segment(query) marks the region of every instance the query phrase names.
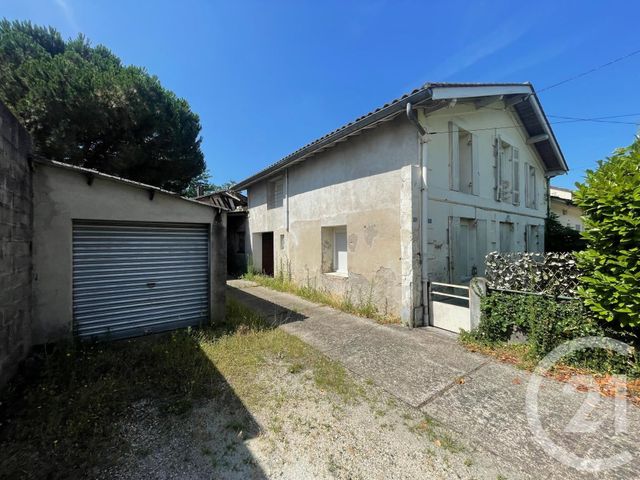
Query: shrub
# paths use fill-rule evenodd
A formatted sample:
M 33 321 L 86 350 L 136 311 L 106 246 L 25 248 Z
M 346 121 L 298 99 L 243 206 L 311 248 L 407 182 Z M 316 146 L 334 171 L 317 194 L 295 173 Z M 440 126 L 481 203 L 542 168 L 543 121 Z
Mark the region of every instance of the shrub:
M 541 358 L 562 343 L 571 339 L 589 335 L 600 335 L 604 333 L 595 321 L 587 316 L 584 308 L 579 300 L 569 300 L 563 301 L 548 297 L 500 292 L 494 292 L 483 298 L 481 306 L 482 318 L 479 326 L 472 334 L 475 339 L 487 343 L 508 341 L 513 332 L 518 330 L 526 335 L 533 354 Z
M 545 222 L 545 252 L 571 252 L 583 250 L 586 246 L 586 242 L 581 236 L 580 232 L 570 227 L 561 224 L 558 220 L 558 215 L 551 211 Z
M 586 305 L 598 319 L 611 323 L 621 330 L 635 333 L 640 323 L 640 140 L 636 140 L 630 147 L 617 150 L 609 159 L 599 162 L 596 171 L 588 170 L 583 184 L 579 184 L 574 200 L 583 210 L 585 218 L 585 230 L 583 235 L 589 246 L 577 256 L 580 268 L 586 273 L 580 280 L 581 284 L 578 290 Z

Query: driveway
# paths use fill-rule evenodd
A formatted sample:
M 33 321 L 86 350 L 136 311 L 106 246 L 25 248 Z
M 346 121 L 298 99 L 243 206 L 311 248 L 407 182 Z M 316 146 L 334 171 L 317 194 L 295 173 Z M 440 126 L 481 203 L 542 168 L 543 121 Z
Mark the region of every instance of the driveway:
M 462 437 L 485 459 L 489 459 L 503 472 L 509 472 L 508 478 L 640 478 L 640 465 L 637 459 L 640 452 L 640 411 L 630 404 L 605 398 L 550 379 L 542 379 L 539 388 L 529 397 L 537 407 L 538 440 L 534 437 L 527 418 L 527 388 L 533 375 L 466 350 L 459 345 L 454 335 L 428 328 L 411 330 L 400 326 L 385 326 L 283 293 L 270 290 L 242 280 L 228 281 L 229 296 L 281 324 L 280 328 L 295 335 L 362 378 L 382 388 L 412 408 L 430 417 Z M 593 468 L 606 468 L 597 474 Z

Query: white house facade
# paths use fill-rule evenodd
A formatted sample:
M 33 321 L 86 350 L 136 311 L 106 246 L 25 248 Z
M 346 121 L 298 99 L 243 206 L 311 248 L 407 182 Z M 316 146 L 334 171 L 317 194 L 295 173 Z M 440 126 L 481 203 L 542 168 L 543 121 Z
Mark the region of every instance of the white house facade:
M 568 169 L 531 84 L 427 84 L 306 146 L 237 185 L 236 190 L 247 190 L 249 214 L 247 244 L 254 268 L 272 274 L 290 275 L 295 282 L 349 296 L 353 302 L 373 300 L 381 312 L 401 318 L 404 324 L 414 326 L 426 324 L 426 285 L 429 280 L 463 284 L 484 273 L 484 256 L 491 251 L 544 251 L 544 226 L 548 205 L 548 179 Z
M 578 231 L 583 231 L 582 209 L 573 203 L 573 190 L 550 186 L 550 209 L 552 213 L 556 214 L 559 222 L 563 225 Z

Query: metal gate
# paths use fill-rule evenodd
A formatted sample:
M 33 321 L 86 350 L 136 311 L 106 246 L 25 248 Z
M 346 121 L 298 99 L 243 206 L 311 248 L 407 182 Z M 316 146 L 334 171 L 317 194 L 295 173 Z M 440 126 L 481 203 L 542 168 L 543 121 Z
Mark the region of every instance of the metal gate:
M 201 324 L 207 320 L 209 309 L 209 231 L 207 225 L 73 222 L 73 308 L 74 332 L 78 337 L 122 338 Z
M 469 331 L 471 328 L 471 318 L 469 304 L 469 287 L 464 285 L 457 285 L 430 281 L 427 286 L 429 309 L 429 325 L 457 333 L 462 329 Z M 465 295 L 460 294 L 464 291 Z

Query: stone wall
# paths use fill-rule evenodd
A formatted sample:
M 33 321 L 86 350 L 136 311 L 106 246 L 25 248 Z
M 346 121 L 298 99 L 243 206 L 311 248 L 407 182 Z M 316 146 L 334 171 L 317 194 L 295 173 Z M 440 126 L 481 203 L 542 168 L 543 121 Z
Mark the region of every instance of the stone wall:
M 29 159 L 31 145 L 29 135 L 4 105 L 0 104 L 0 388 L 13 375 L 19 363 L 28 353 L 31 345 L 32 266 L 31 254 L 33 230 L 32 178 Z

